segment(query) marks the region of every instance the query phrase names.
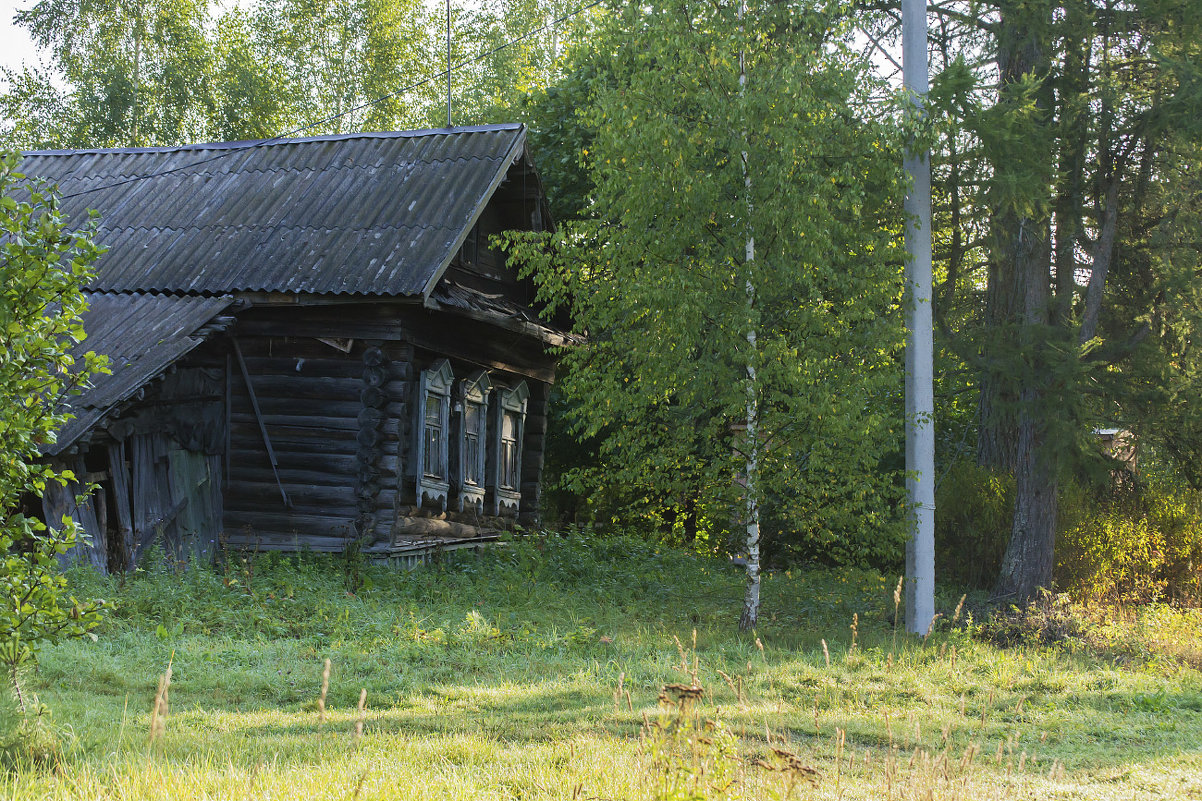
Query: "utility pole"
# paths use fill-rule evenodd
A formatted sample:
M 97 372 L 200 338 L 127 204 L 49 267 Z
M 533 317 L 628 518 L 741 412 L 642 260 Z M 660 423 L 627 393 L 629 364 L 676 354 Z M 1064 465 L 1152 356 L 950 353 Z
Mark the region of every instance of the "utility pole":
M 929 151 L 915 153 L 912 141 L 905 151 L 904 165 L 911 183 L 904 205 L 907 220 L 905 229 L 907 316 L 906 372 L 906 479 L 909 534 L 906 550 L 906 629 L 912 633 L 925 634 L 934 618 L 934 425 L 933 382 L 933 315 L 930 171 Z M 924 114 L 928 90 L 927 13 L 926 0 L 902 0 L 903 82 L 916 118 Z

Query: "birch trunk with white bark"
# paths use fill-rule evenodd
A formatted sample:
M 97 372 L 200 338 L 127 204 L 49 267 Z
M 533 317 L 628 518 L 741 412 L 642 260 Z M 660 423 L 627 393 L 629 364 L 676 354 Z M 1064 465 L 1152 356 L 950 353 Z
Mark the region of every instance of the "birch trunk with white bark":
M 746 415 L 745 472 L 747 575 L 743 610 L 739 623 L 739 629 L 745 631 L 757 625 L 760 603 L 760 493 L 758 440 L 759 417 L 758 386 L 756 369 L 757 353 L 757 333 L 755 319 L 756 290 L 752 270 L 755 259 L 755 245 L 753 223 L 752 183 L 748 149 L 743 149 L 741 156 L 745 193 L 746 231 L 744 266 L 746 271 L 747 353 L 745 364 Z M 741 51 L 739 84 L 741 101 L 745 94 L 747 77 L 746 73 L 745 54 Z M 739 19 L 743 19 L 746 9 L 745 2 L 740 2 Z

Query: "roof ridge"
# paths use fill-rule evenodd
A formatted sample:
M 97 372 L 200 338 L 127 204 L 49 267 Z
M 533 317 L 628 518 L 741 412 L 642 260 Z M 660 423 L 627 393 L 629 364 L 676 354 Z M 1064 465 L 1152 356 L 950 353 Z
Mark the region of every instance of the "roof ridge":
M 312 173 L 324 172 L 333 169 L 367 169 L 380 166 L 361 163 L 347 165 L 330 165 L 319 167 L 295 167 L 289 166 L 274 168 L 259 167 L 248 169 L 241 168 L 220 172 L 208 170 L 187 171 L 187 166 L 173 170 L 171 174 L 192 176 L 199 175 L 225 176 L 230 177 L 249 174 Z M 382 166 L 437 164 L 474 161 L 481 162 L 502 162 L 504 157 L 484 156 L 470 154 L 451 158 L 435 158 L 416 160 L 391 162 Z M 109 174 L 89 173 L 87 178 L 92 180 L 107 181 L 122 181 L 142 179 L 143 175 L 139 173 L 113 173 Z M 32 152 L 22 154 L 26 156 L 34 156 L 76 154 L 84 153 L 111 154 L 119 151 L 64 151 L 60 153 Z M 83 179 L 71 175 L 55 180 L 60 185 L 68 181 L 79 181 Z
M 60 156 L 90 154 L 142 154 L 213 150 L 235 150 L 323 142 L 332 142 L 356 139 L 386 139 L 415 138 L 428 136 L 517 131 L 524 127 L 522 123 L 498 123 L 493 124 L 445 128 L 398 131 L 360 132 L 322 135 L 309 137 L 291 137 L 283 136 L 260 139 L 197 143 L 167 146 L 63 149 L 49 149 L 22 151 L 22 156 Z
M 152 226 L 140 225 L 105 226 L 102 219 L 100 227 L 101 232 L 131 232 L 144 231 L 148 232 L 211 231 L 233 228 L 256 231 L 281 231 L 356 232 L 360 233 L 387 230 L 441 230 L 460 229 L 461 225 L 451 223 L 436 225 L 420 225 L 386 224 L 356 227 L 344 226 L 286 225 L 279 224 L 275 225 L 229 224 L 215 225 Z

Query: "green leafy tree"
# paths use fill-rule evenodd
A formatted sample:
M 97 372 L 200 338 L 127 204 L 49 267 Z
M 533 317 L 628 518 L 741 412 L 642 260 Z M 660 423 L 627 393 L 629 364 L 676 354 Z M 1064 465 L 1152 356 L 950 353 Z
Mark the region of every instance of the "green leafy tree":
M 257 38 L 265 59 L 279 77 L 278 89 L 297 125 L 317 124 L 306 133 L 313 134 L 394 129 L 426 124 L 424 105 L 439 88 L 436 81 L 413 93 L 396 93 L 437 71 L 432 65 L 441 63 L 431 37 L 433 20 L 420 0 L 264 0 L 252 11 Z
M 722 529 L 738 529 L 749 554 L 748 594 L 740 625 L 750 628 L 758 619 L 758 526 L 765 515 L 781 522 L 782 541 L 891 554 L 901 545 L 896 516 L 896 476 L 878 468 L 897 437 L 900 377 L 895 357 L 901 340 L 900 155 L 895 130 L 868 110 L 871 87 L 861 63 L 848 54 L 846 20 L 816 4 L 753 3 L 742 14 L 737 5 L 671 0 L 620 11 L 614 85 L 598 87 L 591 125 L 597 134 L 587 154 L 594 185 L 591 218 L 564 225 L 550 241 L 519 237 L 511 249 L 532 267 L 544 298 L 568 305 L 588 344 L 569 353 L 562 391 L 569 397 L 577 434 L 600 439 L 601 468 L 577 479 L 619 486 L 653 508 L 680 507 Z M 872 533 L 856 541 L 852 531 Z
M 157 0 L 147 3 L 121 3 L 114 0 L 43 0 L 16 15 L 45 57 L 46 66 L 8 72 L 9 89 L 0 99 L 8 124 L 8 140 L 19 147 L 115 147 L 182 144 L 196 141 L 267 138 L 303 128 L 314 134 L 409 127 L 425 123 L 429 102 L 437 88 L 431 84 L 415 94 L 397 91 L 434 72 L 428 34 L 433 21 L 419 0 L 272 0 L 222 12 L 212 0 Z
M 1149 400 L 1161 394 L 1152 373 L 1174 373 L 1173 359 L 1152 358 L 1168 330 L 1157 322 L 1184 310 L 1174 290 L 1188 277 L 1188 249 L 1163 226 L 1163 197 L 1185 167 L 1178 142 L 1197 137 L 1202 7 L 1184 0 L 1126 3 L 1107 0 L 1017 1 L 939 3 L 932 7 L 931 43 L 938 72 L 930 100 L 946 121 L 935 155 L 935 244 L 940 276 L 936 308 L 946 345 L 941 418 L 956 424 L 944 437 L 946 458 L 973 440 L 979 465 L 1015 477 L 1014 508 L 993 594 L 1000 600 L 1023 603 L 1052 582 L 1060 482 L 1106 473 L 1090 433 L 1096 427 L 1156 428 Z M 879 37 L 896 31 L 890 3 L 871 29 Z M 1188 316 L 1175 317 L 1178 334 Z
M 604 41 L 595 36 L 598 23 L 606 14 L 602 7 L 585 8 L 590 0 L 484 0 L 473 6 L 453 9 L 453 61 L 472 61 L 453 75 L 453 113 L 456 123 L 490 123 L 505 118 L 529 96 L 538 96 L 550 87 L 563 87 L 597 46 L 605 47 Z M 436 99 L 432 120 L 445 124 L 445 96 L 440 107 Z M 443 35 L 435 24 L 435 40 Z
M 113 0 L 43 0 L 17 13 L 16 22 L 27 28 L 35 44 L 50 57 L 51 74 L 57 74 L 65 88 L 58 90 L 45 70 L 24 71 L 10 90 L 6 103 L 9 119 L 18 119 L 37 144 L 102 147 L 151 145 L 202 138 L 213 111 L 213 49 L 206 30 L 211 18 L 206 0 L 153 0 L 149 2 L 124 3 Z
M 54 441 L 56 429 L 65 421 L 64 400 L 77 392 L 92 373 L 104 369 L 104 359 L 91 353 L 78 360 L 71 355 L 72 348 L 84 338 L 80 318 L 87 305 L 80 287 L 91 276 L 90 267 L 100 251 L 91 239 L 91 229 L 72 230 L 58 209 L 51 187 L 17 173 L 18 157 L 9 153 L 0 162 L 0 366 L 0 548 L 0 663 L 6 667 L 23 710 L 25 705 L 18 681 L 18 670 L 43 644 L 67 637 L 86 636 L 99 622 L 103 601 L 79 601 L 67 595 L 66 580 L 59 571 L 59 559 L 75 546 L 78 532 L 70 520 L 52 521 L 57 528 L 49 529 L 29 508 L 51 483 L 83 478 L 55 470 L 41 459 L 41 446 Z

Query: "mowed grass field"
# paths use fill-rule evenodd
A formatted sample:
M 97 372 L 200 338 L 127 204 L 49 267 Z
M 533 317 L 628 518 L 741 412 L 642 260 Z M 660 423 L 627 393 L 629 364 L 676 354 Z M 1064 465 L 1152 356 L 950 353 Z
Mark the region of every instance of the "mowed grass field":
M 1202 799 L 1202 615 L 1158 608 L 1093 615 L 1066 607 L 1047 612 L 1042 620 L 983 624 L 971 600 L 952 625 L 960 594 L 950 589 L 938 604 L 944 617 L 929 638 L 910 637 L 893 627 L 895 577 L 860 571 L 794 570 L 765 576 L 763 623 L 753 635 L 737 633 L 742 573 L 730 564 L 627 539 L 580 538 L 536 538 L 410 572 L 315 556 L 235 558 L 215 570 L 174 570 L 162 563 L 123 579 L 74 574 L 75 593 L 105 596 L 115 604 L 96 641 L 48 647 L 24 683 L 51 712 L 42 721 L 58 738 L 57 752 L 39 761 L 20 758 L 0 777 L 0 797 L 19 799 L 472 799 L 923 798 Z M 172 672 L 158 727 L 152 732 L 152 709 L 169 663 Z M 331 666 L 323 705 L 323 667 Z

